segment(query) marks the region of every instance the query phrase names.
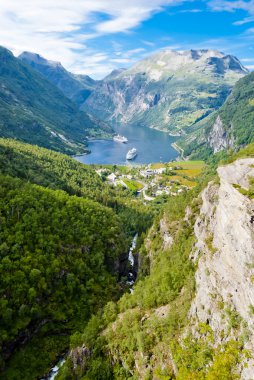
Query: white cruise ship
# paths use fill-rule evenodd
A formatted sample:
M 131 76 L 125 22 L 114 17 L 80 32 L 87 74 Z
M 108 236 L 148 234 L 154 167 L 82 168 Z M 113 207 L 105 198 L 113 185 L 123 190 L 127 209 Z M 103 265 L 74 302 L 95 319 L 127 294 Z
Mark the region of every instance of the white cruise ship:
M 137 149 L 135 148 L 133 148 L 127 152 L 126 158 L 127 160 L 131 160 L 135 158 L 137 155 Z
M 128 141 L 128 139 L 124 136 L 122 136 L 118 134 L 119 135 L 114 136 L 113 139 L 114 141 L 123 143 L 127 143 Z

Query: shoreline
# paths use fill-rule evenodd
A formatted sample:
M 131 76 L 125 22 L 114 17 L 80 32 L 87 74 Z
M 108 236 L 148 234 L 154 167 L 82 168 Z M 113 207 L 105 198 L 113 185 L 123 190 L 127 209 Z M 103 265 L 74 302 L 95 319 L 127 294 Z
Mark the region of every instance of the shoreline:
M 184 156 L 184 150 L 180 147 L 178 146 L 176 142 L 175 142 L 170 145 L 180 154 L 180 158 L 184 160 L 185 162 L 186 160 L 186 158 Z

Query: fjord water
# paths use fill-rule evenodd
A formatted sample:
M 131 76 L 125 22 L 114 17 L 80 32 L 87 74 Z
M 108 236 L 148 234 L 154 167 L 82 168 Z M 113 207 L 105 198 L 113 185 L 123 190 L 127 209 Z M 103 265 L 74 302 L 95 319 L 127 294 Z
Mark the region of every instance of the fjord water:
M 90 141 L 88 148 L 91 150 L 91 154 L 76 157 L 77 160 L 83 163 L 90 164 L 126 164 L 126 155 L 127 151 L 134 147 L 138 150 L 138 154 L 135 159 L 130 162 L 134 164 L 142 164 L 156 162 L 164 162 L 176 159 L 178 153 L 173 149 L 171 145 L 176 139 L 170 136 L 166 133 L 145 127 L 137 126 L 121 126 L 123 125 L 114 127 L 116 132 L 127 137 L 129 142 L 126 144 L 121 143 L 110 140 L 98 140 Z

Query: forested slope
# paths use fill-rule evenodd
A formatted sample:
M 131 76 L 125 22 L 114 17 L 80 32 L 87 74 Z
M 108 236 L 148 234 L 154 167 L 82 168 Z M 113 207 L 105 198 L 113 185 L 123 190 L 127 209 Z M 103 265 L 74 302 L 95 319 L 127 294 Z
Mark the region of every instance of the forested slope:
M 84 165 L 65 155 L 9 139 L 0 139 L 0 312 L 3 317 L 0 323 L 1 379 L 32 379 L 46 372 L 58 354 L 67 348 L 70 334 L 83 328 L 91 315 L 101 308 L 109 300 L 119 298 L 124 288 L 121 277 L 127 275 L 127 259 L 128 247 L 134 233 L 142 234 L 151 224 L 155 210 L 142 204 L 126 189 L 111 187 L 103 181 L 93 168 Z
M 62 92 L 45 78 L 30 67 L 14 57 L 10 51 L 0 46 L 0 75 L 1 79 L 0 94 L 0 137 L 9 137 L 35 144 L 70 154 L 85 151 L 86 141 L 87 137 L 97 136 L 103 133 L 110 133 L 111 129 L 102 130 L 101 127 L 96 125 L 85 112 L 80 112 L 77 106 L 64 96 Z
M 0 206 L 1 224 L 0 239 L 1 263 L 0 267 L 1 287 L 1 330 L 3 358 L 8 358 L 19 344 L 29 339 L 36 331 L 43 335 L 55 335 L 57 331 L 66 332 L 73 328 L 74 319 L 78 324 L 79 317 L 86 320 L 95 310 L 116 293 L 116 284 L 119 274 L 119 264 L 120 256 L 125 254 L 127 249 L 127 242 L 122 230 L 120 221 L 111 210 L 92 201 L 68 195 L 61 191 L 55 191 L 29 184 L 23 181 L 6 176 L 1 176 L 0 185 Z M 13 378 L 6 371 L 8 378 Z
M 72 158 L 62 154 L 35 146 L 19 142 L 9 139 L 0 139 L 0 172 L 6 174 L 23 179 L 29 182 L 53 189 L 60 189 L 65 191 L 70 195 L 74 195 L 91 199 L 111 208 L 118 214 L 122 221 L 125 232 L 130 236 L 137 232 L 142 233 L 150 224 L 154 213 L 153 208 L 146 207 L 135 198 L 128 189 L 117 187 L 112 187 L 105 183 L 97 173 L 94 168 L 78 162 Z

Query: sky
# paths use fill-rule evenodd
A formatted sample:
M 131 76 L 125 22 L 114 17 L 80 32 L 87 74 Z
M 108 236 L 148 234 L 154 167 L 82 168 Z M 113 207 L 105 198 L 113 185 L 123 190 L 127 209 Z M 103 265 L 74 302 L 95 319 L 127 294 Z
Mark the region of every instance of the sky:
M 245 66 L 252 70 L 254 69 L 254 0 L 155 0 L 4 0 L 0 0 L 0 45 L 7 47 L 17 55 L 24 51 L 29 51 L 37 53 L 50 60 L 60 61 L 66 69 L 76 73 L 86 74 L 98 79 L 102 78 L 114 69 L 121 67 L 129 67 L 137 61 L 161 49 L 187 50 L 192 49 L 214 49 L 237 56 Z

